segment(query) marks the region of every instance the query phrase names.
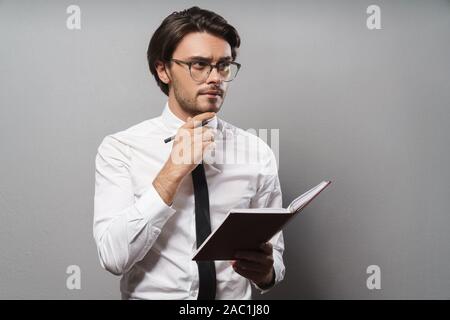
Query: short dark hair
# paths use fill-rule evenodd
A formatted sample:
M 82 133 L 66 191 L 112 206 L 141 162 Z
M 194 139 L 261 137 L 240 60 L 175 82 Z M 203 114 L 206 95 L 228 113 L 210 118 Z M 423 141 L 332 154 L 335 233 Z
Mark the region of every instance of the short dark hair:
M 169 63 L 172 58 L 173 53 L 183 37 L 192 32 L 206 32 L 224 39 L 230 44 L 232 53 L 232 59 L 235 60 L 237 54 L 236 50 L 240 45 L 240 38 L 236 29 L 232 26 L 221 16 L 211 11 L 195 6 L 179 12 L 174 12 L 165 18 L 161 24 L 154 33 L 150 41 L 147 52 L 147 58 L 150 70 L 161 90 L 167 95 L 169 94 L 169 86 L 160 80 L 157 73 L 155 64 L 158 60 L 164 63 Z

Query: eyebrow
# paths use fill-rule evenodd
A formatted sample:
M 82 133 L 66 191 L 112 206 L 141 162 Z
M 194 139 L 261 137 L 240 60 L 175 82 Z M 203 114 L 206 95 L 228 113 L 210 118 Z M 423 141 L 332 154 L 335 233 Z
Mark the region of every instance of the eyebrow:
M 188 57 L 187 60 L 203 61 L 210 62 L 213 60 L 210 58 L 205 57 L 201 56 L 190 56 L 192 57 Z M 221 62 L 224 61 L 232 61 L 232 57 L 230 56 L 224 56 L 226 57 L 222 57 L 217 60 Z

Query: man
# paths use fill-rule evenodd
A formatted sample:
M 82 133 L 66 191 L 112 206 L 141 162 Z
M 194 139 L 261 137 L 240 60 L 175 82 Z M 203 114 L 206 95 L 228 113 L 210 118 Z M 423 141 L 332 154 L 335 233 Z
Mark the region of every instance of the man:
M 235 60 L 240 41 L 237 31 L 220 16 L 210 11 L 194 7 L 180 12 L 175 12 L 166 18 L 152 36 L 147 53 L 150 70 L 162 91 L 169 97 L 161 116 L 140 123 L 128 129 L 105 137 L 98 149 L 96 161 L 95 208 L 93 230 L 101 265 L 113 274 L 122 275 L 121 290 L 123 299 L 251 299 L 251 283 L 263 294 L 283 279 L 285 270 L 282 255 L 285 248 L 281 231 L 257 250 L 237 252 L 237 261 L 192 262 L 192 254 L 212 230 L 219 226 L 230 208 L 282 207 L 282 199 L 275 158 L 271 149 L 257 137 L 231 125 L 216 116 L 222 106 L 230 81 L 235 78 L 240 66 Z M 256 153 L 257 161 L 236 162 L 228 159 L 224 163 L 205 160 L 208 153 L 215 160 L 223 150 L 239 159 L 247 153 Z M 174 135 L 175 139 L 167 143 L 163 140 Z

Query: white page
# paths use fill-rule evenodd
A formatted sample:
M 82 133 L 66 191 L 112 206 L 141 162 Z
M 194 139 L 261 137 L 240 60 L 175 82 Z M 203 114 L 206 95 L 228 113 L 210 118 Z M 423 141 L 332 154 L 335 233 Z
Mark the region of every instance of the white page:
M 288 211 L 293 213 L 301 209 L 302 208 L 313 198 L 331 182 L 327 181 L 324 181 L 320 183 L 320 184 L 306 192 L 292 201 L 290 205 L 287 207 Z
M 291 212 L 287 209 L 283 208 L 237 208 L 230 210 L 230 212 L 243 213 L 289 213 Z

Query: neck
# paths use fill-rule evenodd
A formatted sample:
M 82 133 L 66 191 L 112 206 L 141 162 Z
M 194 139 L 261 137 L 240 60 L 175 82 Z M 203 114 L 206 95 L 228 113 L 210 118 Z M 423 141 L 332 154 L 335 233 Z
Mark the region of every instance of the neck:
M 178 102 L 173 95 L 169 95 L 168 104 L 170 109 L 172 113 L 180 119 L 186 122 L 188 117 L 193 117 L 195 116 L 183 110 L 180 106 Z

